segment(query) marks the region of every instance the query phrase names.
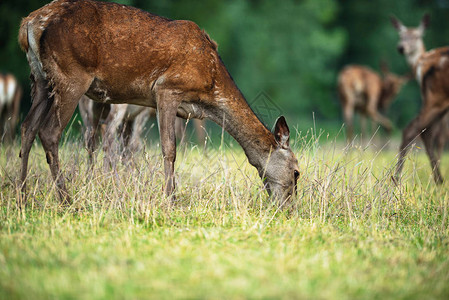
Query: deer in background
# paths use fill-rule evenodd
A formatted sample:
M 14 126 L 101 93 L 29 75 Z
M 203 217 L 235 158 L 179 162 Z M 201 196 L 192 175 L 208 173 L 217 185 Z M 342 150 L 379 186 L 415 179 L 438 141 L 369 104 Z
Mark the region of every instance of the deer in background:
M 114 154 L 122 152 L 125 159 L 129 154 L 138 151 L 142 148 L 142 134 L 145 126 L 149 118 L 156 115 L 156 111 L 152 108 L 128 104 L 111 104 L 101 103 L 93 101 L 86 96 L 82 96 L 78 105 L 84 126 L 84 138 L 89 155 L 89 162 L 93 164 L 93 154 L 96 149 L 98 128 L 100 130 L 105 154 L 104 159 L 104 166 L 113 166 L 115 161 Z M 202 120 L 194 119 L 194 124 L 199 142 L 204 142 L 204 132 Z M 183 122 L 180 118 L 176 118 L 176 135 L 182 142 L 184 139 L 185 127 Z
M 120 146 L 123 146 L 123 151 L 124 157 L 141 149 L 142 146 L 141 137 L 144 127 L 150 116 L 151 108 L 140 106 L 125 104 L 108 104 L 95 102 L 91 100 L 86 95 L 80 99 L 79 108 L 85 129 L 84 134 L 85 141 L 89 155 L 89 162 L 93 163 L 93 154 L 96 149 L 97 129 L 100 129 L 105 154 L 104 157 L 105 167 L 114 165 L 115 159 L 114 154 L 122 151 Z
M 33 140 L 38 133 L 62 203 L 71 203 L 59 168 L 58 142 L 80 99 L 84 94 L 96 101 L 103 103 L 126 103 L 156 108 L 164 165 L 165 180 L 164 189 L 167 196 L 172 197 L 175 189 L 174 166 L 176 156 L 175 117 L 210 119 L 222 127 L 242 146 L 250 164 L 256 168 L 269 194 L 281 204 L 291 200 L 299 177 L 298 162 L 289 145 L 289 129 L 284 117 L 278 117 L 273 133 L 265 127 L 251 109 L 224 65 L 217 51 L 217 44 L 193 22 L 172 20 L 154 15 L 132 7 L 109 2 L 56 0 L 33 12 L 21 22 L 19 33 L 19 44 L 26 54 L 31 70 L 33 104 L 22 126 L 21 165 L 21 177 L 22 193 L 25 198 L 28 159 Z
M 437 160 L 440 161 L 442 154 L 446 144 L 449 139 L 449 113 L 446 113 L 439 122 L 433 125 L 432 132 L 431 131 L 432 136 L 431 140 L 435 141 L 433 142 L 435 148 L 436 146 L 436 150 Z
M 353 135 L 353 120 L 355 111 L 360 114 L 362 126 L 362 134 L 365 135 L 365 117 L 369 118 L 373 121 L 381 125 L 390 133 L 392 129 L 392 122 L 378 111 L 382 110 L 386 110 L 399 92 L 401 88 L 409 79 L 405 76 L 399 76 L 389 72 L 388 68 L 385 64 L 381 64 L 382 73 L 382 77 L 377 73 L 371 69 L 365 66 L 355 65 L 346 66 L 340 73 L 338 77 L 338 87 L 339 97 L 342 107 L 343 115 L 347 130 L 347 142 L 352 141 Z
M 434 178 L 436 183 L 442 183 L 443 179 L 439 167 L 441 153 L 436 152 L 436 138 L 442 134 L 447 135 L 446 131 L 447 127 L 445 114 L 449 109 L 449 47 L 444 47 L 426 51 L 423 40 L 424 33 L 429 24 L 429 15 L 425 15 L 422 19 L 420 25 L 415 28 L 409 28 L 405 26 L 395 17 L 391 18 L 392 23 L 398 32 L 400 39 L 397 48 L 400 53 L 404 55 L 416 78 L 420 87 L 423 104 L 418 116 L 413 120 L 409 124 L 403 131 L 402 140 L 399 151 L 399 155 L 395 175 L 395 180 L 398 180 L 402 171 L 405 157 L 414 139 L 419 136 L 422 138 L 427 154 L 430 160 Z
M 15 137 L 16 127 L 19 119 L 20 107 L 20 103 L 22 94 L 22 90 L 16 78 L 11 74 L 0 74 L 0 141 L 5 141 L 9 142 L 13 141 Z

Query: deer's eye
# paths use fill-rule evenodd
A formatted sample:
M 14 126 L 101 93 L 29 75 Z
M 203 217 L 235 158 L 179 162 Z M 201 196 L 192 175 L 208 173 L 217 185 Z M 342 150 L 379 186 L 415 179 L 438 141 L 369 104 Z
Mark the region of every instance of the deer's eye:
M 294 174 L 295 180 L 296 182 L 299 178 L 300 174 L 298 170 L 294 170 Z

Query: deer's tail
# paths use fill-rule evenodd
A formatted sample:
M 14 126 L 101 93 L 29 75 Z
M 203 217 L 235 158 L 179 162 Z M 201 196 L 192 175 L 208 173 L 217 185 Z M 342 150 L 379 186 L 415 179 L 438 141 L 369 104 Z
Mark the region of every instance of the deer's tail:
M 20 47 L 24 52 L 27 52 L 29 48 L 28 35 L 28 28 L 29 18 L 23 18 L 21 22 L 19 31 L 18 40 Z

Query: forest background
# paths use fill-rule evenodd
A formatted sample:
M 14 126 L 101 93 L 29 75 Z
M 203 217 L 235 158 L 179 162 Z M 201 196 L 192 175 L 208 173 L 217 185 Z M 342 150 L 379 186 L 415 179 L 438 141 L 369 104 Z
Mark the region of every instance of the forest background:
M 336 85 L 338 73 L 346 64 L 362 64 L 379 71 L 381 61 L 386 61 L 393 72 L 403 74 L 410 72 L 405 60 L 396 50 L 398 35 L 391 25 L 390 16 L 395 15 L 407 26 L 417 26 L 425 13 L 431 14 L 431 24 L 424 38 L 427 49 L 449 45 L 449 28 L 446 24 L 449 14 L 449 0 L 403 0 L 397 1 L 381 0 L 371 1 L 349 0 L 285 0 L 281 1 L 259 0 L 246 1 L 236 0 L 207 0 L 202 1 L 168 0 L 163 1 L 121 0 L 114 2 L 135 6 L 150 12 L 173 19 L 187 19 L 195 22 L 208 33 L 219 45 L 219 52 L 225 64 L 249 103 L 267 126 L 271 127 L 278 114 L 286 115 L 289 122 L 299 131 L 304 131 L 314 126 L 336 135 L 341 130 L 342 120 Z M 17 41 L 18 28 L 21 18 L 48 2 L 40 0 L 3 0 L 0 5 L 0 71 L 14 73 L 25 88 L 20 115 L 23 119 L 30 106 L 29 67 L 24 54 L 19 48 Z M 396 136 L 417 113 L 421 104 L 420 94 L 416 82 L 412 80 L 404 87 L 387 114 L 396 126 Z

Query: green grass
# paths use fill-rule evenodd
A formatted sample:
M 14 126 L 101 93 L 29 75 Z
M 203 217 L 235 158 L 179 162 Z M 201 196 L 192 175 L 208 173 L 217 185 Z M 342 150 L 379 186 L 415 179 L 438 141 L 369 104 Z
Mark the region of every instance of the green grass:
M 88 172 L 87 155 L 80 142 L 65 141 L 61 149 L 61 163 L 74 204 L 71 208 L 60 208 L 42 148 L 37 143 L 31 151 L 28 184 L 30 204 L 25 210 L 18 210 L 16 204 L 20 163 L 18 156 L 19 145 L 1 146 L 0 173 L 1 194 L 0 229 L 0 299 L 169 299 L 184 298 L 243 299 L 249 298 L 342 299 L 447 299 L 449 295 L 449 229 L 448 225 L 449 185 L 435 186 L 424 151 L 415 147 L 407 158 L 402 184 L 395 188 L 389 179 L 395 162 L 396 146 L 381 151 L 373 147 L 352 147 L 349 152 L 341 145 L 326 141 L 319 142 L 306 136 L 297 140 L 294 147 L 300 162 L 301 172 L 298 197 L 290 210 L 280 210 L 268 202 L 267 195 L 260 190 L 261 182 L 238 146 L 211 148 L 205 154 L 196 147 L 179 148 L 177 163 L 177 203 L 171 204 L 162 194 L 163 174 L 160 150 L 155 144 L 133 157 L 128 165 L 120 164 L 112 171 L 103 171 L 100 154 L 92 172 Z M 444 177 L 449 178 L 446 166 L 449 157 L 444 156 L 442 165 Z

